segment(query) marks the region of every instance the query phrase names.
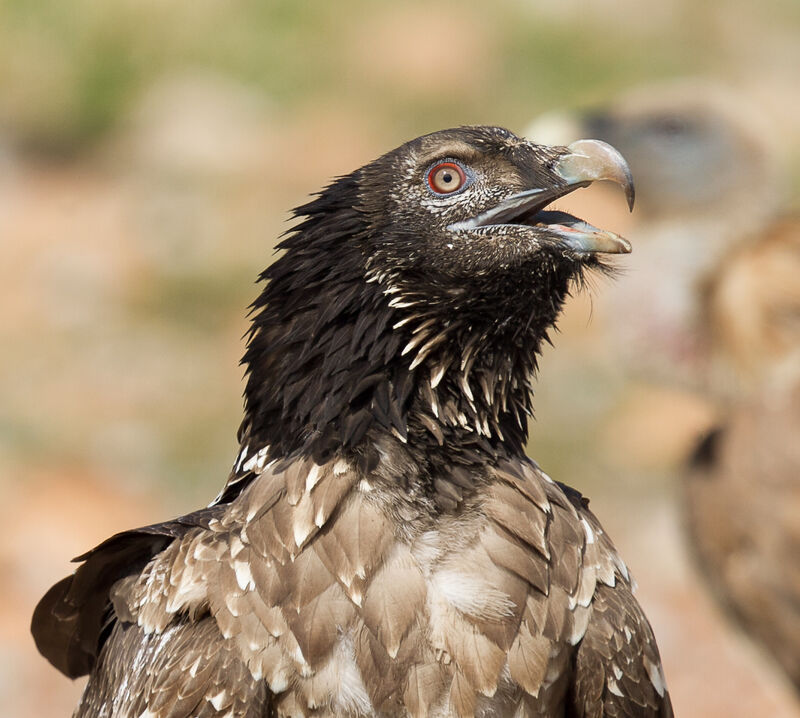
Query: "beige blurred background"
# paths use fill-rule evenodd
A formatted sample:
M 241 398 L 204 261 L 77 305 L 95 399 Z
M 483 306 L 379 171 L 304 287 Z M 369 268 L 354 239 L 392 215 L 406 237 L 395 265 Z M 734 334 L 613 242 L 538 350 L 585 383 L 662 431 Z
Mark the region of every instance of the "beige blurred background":
M 50 585 L 71 570 L 67 561 L 117 530 L 163 520 L 206 504 L 223 484 L 235 452 L 241 402 L 244 314 L 291 209 L 326 181 L 421 133 L 459 124 L 500 124 L 520 132 L 543 113 L 589 109 L 611 102 L 629 89 L 686 79 L 722 86 L 762 121 L 777 163 L 781 201 L 794 208 L 800 176 L 800 4 L 795 0 L 730 1 L 532 0 L 429 2 L 177 0 L 167 3 L 123 0 L 0 0 L 0 492 L 0 702 L 8 718 L 68 716 L 82 687 L 58 674 L 36 652 L 27 627 L 34 604 Z M 690 383 L 662 381 L 617 360 L 609 349 L 607 316 L 593 317 L 593 299 L 609 286 L 604 279 L 573 301 L 543 360 L 530 451 L 551 475 L 585 492 L 638 578 L 641 600 L 656 629 L 677 716 L 698 717 L 800 716 L 800 704 L 765 655 L 732 628 L 707 595 L 690 559 L 682 535 L 676 474 L 692 445 L 715 420 L 716 405 Z M 627 217 L 621 195 L 593 188 L 575 196 L 574 209 L 595 223 L 620 231 L 637 244 L 637 213 Z M 623 310 L 612 320 L 629 322 Z

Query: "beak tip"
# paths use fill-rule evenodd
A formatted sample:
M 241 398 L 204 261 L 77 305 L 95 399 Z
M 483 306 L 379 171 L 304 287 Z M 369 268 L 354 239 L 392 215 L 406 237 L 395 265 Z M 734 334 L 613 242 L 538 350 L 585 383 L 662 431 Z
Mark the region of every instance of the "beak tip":
M 598 180 L 608 180 L 616 183 L 622 187 L 624 191 L 629 210 L 633 210 L 635 198 L 635 191 L 633 179 L 629 166 L 621 154 L 612 146 L 600 140 L 578 140 L 567 147 L 568 153 L 562 156 L 556 164 L 556 172 L 565 180 L 572 183 L 585 182 L 592 182 Z
M 636 192 L 632 174 L 626 162 L 624 164 L 624 182 L 622 183 L 627 204 L 630 212 L 632 212 L 634 208 Z

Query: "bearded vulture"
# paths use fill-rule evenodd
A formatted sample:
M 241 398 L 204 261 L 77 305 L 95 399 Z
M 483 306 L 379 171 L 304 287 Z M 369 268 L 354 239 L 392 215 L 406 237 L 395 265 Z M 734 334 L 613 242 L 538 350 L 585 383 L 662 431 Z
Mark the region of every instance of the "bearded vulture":
M 627 240 L 547 205 L 594 180 L 615 180 L 633 203 L 633 185 L 627 165 L 615 148 L 586 139 L 563 148 L 539 145 L 496 127 L 463 127 L 420 136 L 331 184 L 296 212 L 297 223 L 279 246 L 284 254 L 262 273 L 263 290 L 255 302 L 244 363 L 248 370 L 239 454 L 223 490 L 208 507 L 170 521 L 119 533 L 78 558 L 78 570 L 52 587 L 36 608 L 32 628 L 39 650 L 65 675 L 90 677 L 75 716 L 142 718 L 300 716 L 672 716 L 654 633 L 635 598 L 627 568 L 579 492 L 550 478 L 524 453 L 537 355 L 570 291 L 590 272 L 608 270 L 604 255 L 630 252 Z

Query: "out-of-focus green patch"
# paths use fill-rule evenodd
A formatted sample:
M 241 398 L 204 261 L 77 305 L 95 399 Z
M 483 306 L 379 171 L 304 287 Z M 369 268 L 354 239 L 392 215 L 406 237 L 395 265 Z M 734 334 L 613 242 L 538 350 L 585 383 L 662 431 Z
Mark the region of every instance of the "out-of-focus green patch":
M 152 277 L 138 286 L 136 294 L 130 298 L 128 306 L 131 316 L 140 321 L 154 321 L 172 323 L 180 327 L 212 335 L 221 329 L 234 323 L 242 316 L 257 293 L 254 283 L 255 277 L 253 273 L 245 270 L 233 271 L 227 268 L 223 274 L 213 276 L 207 273 L 189 273 L 167 277 Z
M 57 155 L 74 153 L 112 126 L 124 110 L 139 81 L 144 80 L 150 59 L 136 53 L 136 40 L 142 28 L 128 22 L 124 6 L 114 9 L 87 0 L 65 3 L 48 0 L 2 0 L 0 7 L 0 123 L 15 136 L 20 144 L 36 151 Z
M 19 415 L 9 412 L 3 409 L 0 413 L 0 453 L 17 455 L 23 460 L 33 455 L 40 456 L 47 454 L 48 449 L 52 450 L 51 442 L 42 441 L 42 429 L 39 423 L 21 421 Z
M 237 451 L 236 430 L 241 419 L 241 402 L 231 402 L 227 403 L 231 410 L 226 412 L 215 411 L 195 414 L 190 421 L 171 427 L 169 434 L 169 441 L 165 447 L 164 466 L 169 472 L 168 489 L 179 494 L 192 493 L 199 502 L 208 503 L 223 485 L 233 464 Z
M 504 50 L 503 72 L 505 83 L 505 114 L 518 116 L 523 123 L 529 121 L 532 115 L 531 108 L 542 110 L 560 109 L 602 101 L 625 87 L 645 80 L 674 76 L 697 68 L 699 59 L 697 51 L 676 52 L 676 38 L 668 32 L 654 36 L 619 31 L 617 26 L 598 28 L 590 23 L 552 24 L 529 18 L 527 22 L 520 22 L 507 27 L 507 41 Z
M 121 116 L 135 93 L 162 73 L 186 66 L 205 66 L 251 82 L 280 99 L 289 100 L 330 84 L 337 70 L 335 43 L 330 43 L 331 29 L 341 14 L 341 3 L 309 5 L 289 2 L 263 2 L 247 1 L 221 3 L 178 1 L 163 4 L 82 0 L 64 3 L 53 0 L 0 0 L 0 122 L 26 146 L 55 154 L 73 153 L 108 130 Z
M 655 31 L 634 31 L 623 22 L 557 20 L 519 2 L 443 4 L 446 11 L 468 12 L 493 30 L 493 57 L 500 56 L 476 86 L 456 88 L 437 97 L 415 93 L 413 87 L 366 86 L 347 69 L 347 52 L 352 29 L 382 6 L 365 0 L 341 0 L 336 3 L 299 3 L 288 0 L 232 0 L 226 3 L 180 0 L 166 3 L 36 0 L 0 0 L 0 123 L 28 146 L 63 153 L 74 152 L 101 136 L 116 123 L 139 91 L 163 73 L 187 67 L 207 67 L 251 84 L 285 106 L 332 93 L 351 105 L 365 104 L 371 116 L 394 134 L 414 135 L 422 129 L 462 123 L 515 120 L 524 126 L 534 112 L 596 99 L 631 82 L 702 69 L 714 39 L 701 12 L 685 9 L 684 13 Z M 791 13 L 792 2 L 772 0 L 787 12 Z
M 137 68 L 125 46 L 120 47 L 114 38 L 104 38 L 103 45 L 98 50 L 104 62 L 94 62 L 88 61 L 83 64 L 83 71 L 77 79 L 75 90 L 78 110 L 75 120 L 75 140 L 79 143 L 91 140 L 113 125 L 120 113 L 124 108 L 131 92 L 137 85 Z

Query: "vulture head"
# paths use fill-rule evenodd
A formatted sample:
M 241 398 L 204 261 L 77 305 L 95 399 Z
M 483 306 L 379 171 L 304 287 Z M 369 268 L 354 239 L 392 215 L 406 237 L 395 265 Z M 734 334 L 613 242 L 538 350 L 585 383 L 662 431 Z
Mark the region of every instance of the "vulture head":
M 635 195 L 628 166 L 616 150 L 602 142 L 584 139 L 564 148 L 539 145 L 495 127 L 465 127 L 428 134 L 407 143 L 333 183 L 295 212 L 299 221 L 278 247 L 285 253 L 261 275 L 266 285 L 254 305 L 253 324 L 244 361 L 249 373 L 240 439 L 249 455 L 268 446 L 278 455 L 310 454 L 321 462 L 341 451 L 355 452 L 374 466 L 374 449 L 382 435 L 416 447 L 431 447 L 425 457 L 435 456 L 437 446 L 462 447 L 466 453 L 523 450 L 536 354 L 569 291 L 587 267 L 605 267 L 599 255 L 630 252 L 627 240 L 548 206 L 565 195 L 598 179 L 620 183 L 631 206 Z
M 629 252 L 629 243 L 612 233 L 600 230 L 568 214 L 545 209 L 554 201 L 597 179 L 611 179 L 624 186 L 630 204 L 633 200 L 633 187 L 626 163 L 612 147 L 596 141 L 581 141 L 566 149 L 533 144 L 501 129 L 480 127 L 451 130 L 424 136 L 389 153 L 356 173 L 361 205 L 370 225 L 370 271 L 392 277 L 412 291 L 416 282 L 439 286 L 455 285 L 468 292 L 471 284 L 497 277 L 525 282 L 527 276 L 543 277 L 545 267 L 557 274 L 578 272 L 583 263 L 596 264 L 597 252 Z

